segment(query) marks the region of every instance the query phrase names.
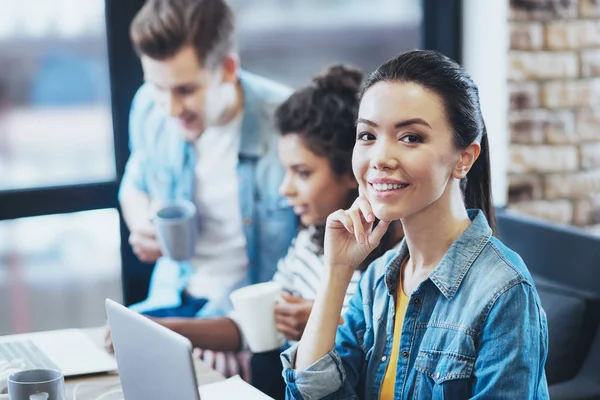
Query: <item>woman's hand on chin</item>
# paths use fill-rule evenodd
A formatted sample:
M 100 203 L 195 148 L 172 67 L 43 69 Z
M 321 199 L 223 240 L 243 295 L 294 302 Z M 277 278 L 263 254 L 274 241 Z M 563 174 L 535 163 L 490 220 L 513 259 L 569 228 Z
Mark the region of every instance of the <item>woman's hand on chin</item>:
M 327 219 L 324 246 L 324 259 L 326 266 L 331 267 L 330 274 L 350 279 L 356 267 L 368 256 L 371 251 L 377 247 L 388 228 L 389 222 L 381 221 L 373 228 L 375 217 L 370 204 L 366 197 L 360 195 L 348 210 L 339 210 L 331 214 Z

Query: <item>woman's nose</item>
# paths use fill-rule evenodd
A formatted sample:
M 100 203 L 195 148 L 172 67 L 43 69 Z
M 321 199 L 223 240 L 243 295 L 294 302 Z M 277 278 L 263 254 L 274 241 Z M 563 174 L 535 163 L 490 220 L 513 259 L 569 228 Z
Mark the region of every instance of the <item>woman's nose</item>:
M 394 169 L 398 167 L 398 160 L 396 156 L 392 150 L 391 146 L 384 141 L 381 142 L 372 147 L 372 151 L 370 155 L 371 161 L 371 166 L 376 169 Z

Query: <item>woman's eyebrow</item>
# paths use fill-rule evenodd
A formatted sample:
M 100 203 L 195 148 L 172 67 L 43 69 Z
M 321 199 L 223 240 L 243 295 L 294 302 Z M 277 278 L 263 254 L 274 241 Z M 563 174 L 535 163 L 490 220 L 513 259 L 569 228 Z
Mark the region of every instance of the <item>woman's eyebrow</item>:
M 395 128 L 399 128 L 411 125 L 422 125 L 431 128 L 430 124 L 427 123 L 424 119 L 420 118 L 414 118 L 402 121 L 401 121 L 395 124 Z
M 369 125 L 375 128 L 379 127 L 379 125 L 374 122 L 367 119 L 362 118 L 358 118 L 356 121 L 356 125 L 358 125 L 360 123 L 365 123 L 363 124 Z
M 396 129 L 415 124 L 422 125 L 431 128 L 430 124 L 421 118 L 413 118 L 405 120 L 396 123 L 394 126 Z M 376 123 L 367 119 L 362 118 L 358 118 L 355 124 L 363 123 L 372 127 L 377 128 L 380 126 Z

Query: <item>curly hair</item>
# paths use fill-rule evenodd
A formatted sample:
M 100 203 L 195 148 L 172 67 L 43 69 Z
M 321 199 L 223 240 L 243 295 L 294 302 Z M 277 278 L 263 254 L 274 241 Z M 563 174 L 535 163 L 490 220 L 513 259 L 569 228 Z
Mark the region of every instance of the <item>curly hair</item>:
M 305 145 L 316 155 L 328 158 L 334 172 L 340 176 L 351 172 L 351 163 L 352 151 L 355 141 L 355 121 L 358 109 L 358 96 L 364 74 L 360 70 L 340 65 L 335 65 L 328 68 L 324 73 L 313 78 L 312 83 L 298 90 L 282 104 L 278 108 L 275 114 L 275 119 L 278 130 L 284 135 L 293 133 L 299 135 Z
M 296 91 L 276 109 L 275 120 L 277 128 L 283 136 L 290 134 L 297 134 L 305 146 L 316 155 L 327 158 L 334 173 L 340 176 L 352 173 L 352 154 L 356 139 L 355 121 L 358 113 L 359 95 L 364 74 L 360 70 L 344 65 L 338 64 L 331 66 L 323 73 L 313 78 L 310 84 Z M 361 272 L 375 259 L 395 245 L 398 240 L 398 227 L 393 224 L 385 235 L 380 244 L 358 268 Z M 322 254 L 324 242 L 325 226 L 318 226 L 312 240 Z M 358 190 L 351 190 L 348 195 L 346 208 L 350 207 L 358 195 Z

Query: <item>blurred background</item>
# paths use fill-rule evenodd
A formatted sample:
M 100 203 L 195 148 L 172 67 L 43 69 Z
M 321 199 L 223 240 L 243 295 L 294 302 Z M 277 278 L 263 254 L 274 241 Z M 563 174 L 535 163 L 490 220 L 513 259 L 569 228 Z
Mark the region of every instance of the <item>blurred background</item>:
M 114 197 L 94 210 L 66 213 L 67 205 L 57 214 L 0 220 L 0 334 L 67 327 L 94 326 L 104 323 L 103 298 L 122 299 L 120 222 L 116 204 L 115 185 L 105 187 L 100 183 L 118 180 L 117 152 L 112 113 L 107 26 L 125 34 L 117 40 L 128 43 L 127 24 L 119 19 L 106 20 L 105 0 L 19 0 L 0 0 L 0 166 L 0 191 L 9 195 L 0 205 L 7 214 L 39 215 L 53 210 L 52 201 L 71 205 L 75 211 L 81 202 L 94 202 L 93 196 Z M 422 5 L 419 0 L 235 0 L 230 2 L 237 14 L 239 50 L 244 68 L 293 86 L 301 85 L 331 62 L 347 62 L 369 71 L 404 50 L 421 47 Z M 34 202 L 26 194 L 34 190 L 42 190 Z M 141 1 L 126 0 L 129 8 Z

